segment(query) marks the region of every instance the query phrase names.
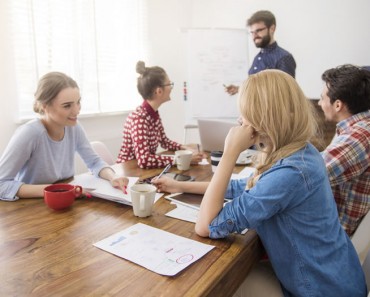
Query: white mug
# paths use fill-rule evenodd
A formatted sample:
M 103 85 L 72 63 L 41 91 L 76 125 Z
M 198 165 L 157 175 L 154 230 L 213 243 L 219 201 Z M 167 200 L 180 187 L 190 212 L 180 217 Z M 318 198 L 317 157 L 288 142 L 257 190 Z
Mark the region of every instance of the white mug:
M 142 217 L 147 217 L 151 215 L 152 213 L 152 209 L 154 202 L 157 188 L 155 186 L 148 184 L 135 184 L 137 185 L 133 185 L 130 189 L 131 199 L 133 208 L 133 212 L 135 216 Z
M 189 150 L 177 150 L 179 151 L 175 151 L 175 156 L 177 168 L 179 170 L 189 170 L 193 153 L 193 152 Z

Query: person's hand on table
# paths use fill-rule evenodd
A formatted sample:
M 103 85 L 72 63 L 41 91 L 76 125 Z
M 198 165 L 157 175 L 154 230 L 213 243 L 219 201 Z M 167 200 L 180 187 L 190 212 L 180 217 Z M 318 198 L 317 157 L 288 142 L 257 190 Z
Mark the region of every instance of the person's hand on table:
M 181 182 L 179 182 L 171 178 L 161 176 L 163 177 L 157 178 L 155 178 L 150 182 L 157 187 L 157 191 L 160 192 L 164 192 L 173 193 L 182 192 L 182 191 L 180 187 Z

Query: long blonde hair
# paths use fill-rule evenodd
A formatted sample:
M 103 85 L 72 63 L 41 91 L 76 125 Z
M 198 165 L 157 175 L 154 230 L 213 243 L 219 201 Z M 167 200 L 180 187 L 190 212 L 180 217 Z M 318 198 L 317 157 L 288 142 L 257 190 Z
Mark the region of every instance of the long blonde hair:
M 313 115 L 312 106 L 295 80 L 289 75 L 279 70 L 266 70 L 250 76 L 242 85 L 239 90 L 238 102 L 240 111 L 243 117 L 248 120 L 256 131 L 259 139 L 268 139 L 268 144 L 263 150 L 263 156 L 257 166 L 257 170 L 254 178 L 249 180 L 248 187 L 250 188 L 254 186 L 261 174 L 267 170 L 277 161 L 292 154 L 305 146 L 315 134 L 317 129 L 317 124 Z

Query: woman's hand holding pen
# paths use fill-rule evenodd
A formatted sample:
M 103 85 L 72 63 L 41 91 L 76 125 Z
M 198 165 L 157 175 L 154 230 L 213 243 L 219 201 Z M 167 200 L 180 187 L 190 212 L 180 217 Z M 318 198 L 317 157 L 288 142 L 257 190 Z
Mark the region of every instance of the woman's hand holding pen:
M 160 174 L 153 179 L 152 178 L 152 182 L 151 180 L 152 184 L 154 180 L 160 179 L 163 175 L 164 174 L 169 171 L 170 167 L 171 169 L 171 164 L 168 164 L 163 170 Z
M 207 155 L 203 152 L 200 149 L 200 148 L 199 144 L 191 144 L 187 145 L 182 145 L 181 148 L 182 149 L 190 150 L 193 151 L 193 155 L 191 160 L 191 164 L 197 164 L 203 160 L 203 159 L 207 158 Z
M 99 174 L 99 177 L 104 179 L 110 181 L 111 185 L 116 188 L 120 189 L 125 193 L 123 194 L 127 194 L 127 186 L 129 182 L 129 179 L 126 177 L 122 176 L 118 176 L 115 172 L 111 167 L 106 167 L 102 169 Z
M 112 186 L 119 189 L 123 189 L 122 190 L 124 194 L 128 194 L 127 189 L 127 188 L 129 181 L 127 177 L 121 176 L 115 176 L 111 181 Z
M 171 178 L 161 176 L 163 177 L 159 178 L 155 178 L 151 181 L 153 185 L 154 185 L 157 187 L 157 191 L 160 192 L 175 193 L 180 192 L 182 191 L 180 187 L 179 188 L 181 182 L 175 180 Z

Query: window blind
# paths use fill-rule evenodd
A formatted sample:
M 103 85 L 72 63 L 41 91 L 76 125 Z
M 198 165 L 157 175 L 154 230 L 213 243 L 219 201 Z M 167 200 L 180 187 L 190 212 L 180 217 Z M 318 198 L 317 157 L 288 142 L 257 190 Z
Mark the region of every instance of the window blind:
M 19 105 L 19 119 L 35 117 L 32 107 L 38 79 L 47 72 L 54 71 L 61 71 L 72 77 L 79 84 L 82 100 L 81 114 L 92 114 L 110 112 L 126 111 L 135 108 L 140 101 L 136 87 L 136 76 L 135 65 L 138 60 L 145 60 L 146 53 L 145 46 L 146 11 L 142 0 L 30 0 L 8 1 L 8 11 L 10 15 L 12 34 L 12 39 Z

